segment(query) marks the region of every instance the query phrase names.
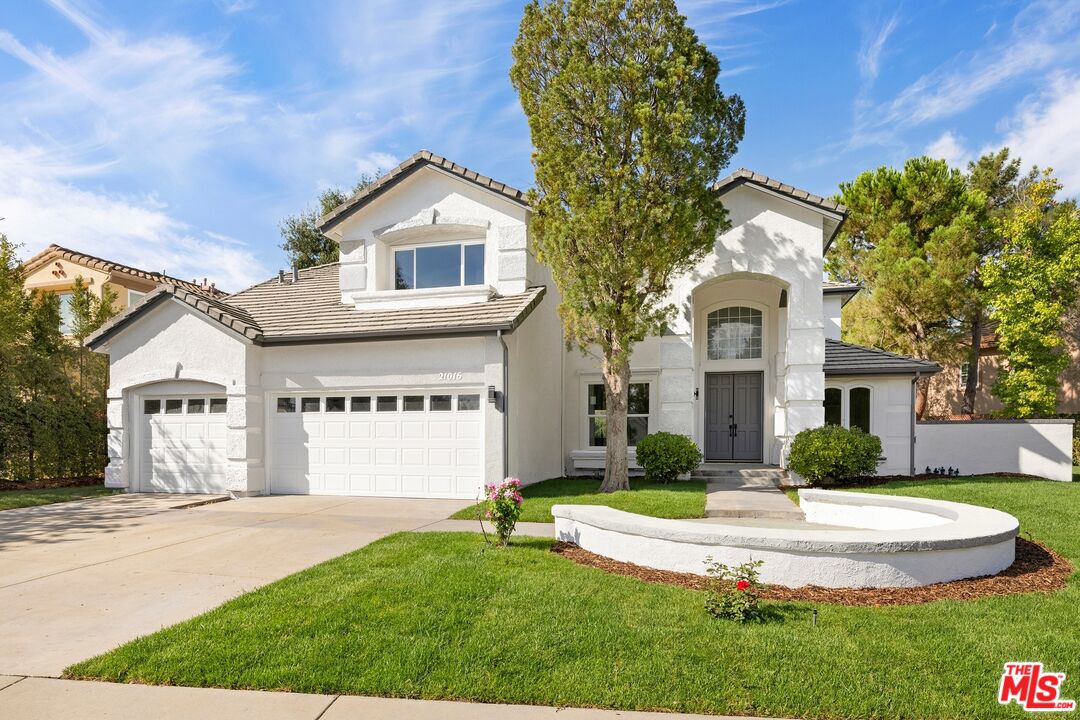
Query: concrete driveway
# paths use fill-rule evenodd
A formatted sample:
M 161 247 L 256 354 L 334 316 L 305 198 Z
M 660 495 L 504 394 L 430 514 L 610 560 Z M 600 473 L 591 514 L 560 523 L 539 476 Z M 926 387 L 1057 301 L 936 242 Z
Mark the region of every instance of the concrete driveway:
M 224 601 L 309 566 L 350 551 L 394 532 L 420 529 L 438 522 L 469 502 L 452 500 L 283 496 L 249 498 L 179 510 L 177 496 L 119 495 L 112 497 L 0 512 L 0 675 L 59 676 L 65 666 L 213 608 Z

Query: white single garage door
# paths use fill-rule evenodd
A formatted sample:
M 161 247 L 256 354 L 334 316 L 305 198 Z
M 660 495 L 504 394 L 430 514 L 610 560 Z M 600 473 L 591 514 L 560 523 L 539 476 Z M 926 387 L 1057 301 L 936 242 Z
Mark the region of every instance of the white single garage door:
M 142 398 L 141 416 L 142 422 L 137 441 L 141 447 L 139 466 L 139 491 L 146 492 L 220 493 L 226 491 L 226 397 L 146 396 Z
M 476 498 L 482 483 L 483 472 L 481 392 L 477 391 L 417 391 L 392 393 L 384 391 L 282 395 L 272 399 L 272 422 L 271 493 Z

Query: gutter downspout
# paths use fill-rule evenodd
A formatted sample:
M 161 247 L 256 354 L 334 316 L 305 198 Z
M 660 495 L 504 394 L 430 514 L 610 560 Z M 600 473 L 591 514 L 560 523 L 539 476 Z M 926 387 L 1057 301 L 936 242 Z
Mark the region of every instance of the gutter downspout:
M 921 376 L 921 372 L 916 371 L 913 380 L 911 381 L 910 404 L 910 474 L 913 478 L 916 473 L 915 461 L 916 427 L 917 427 L 915 410 L 916 392 L 916 388 Z
M 509 354 L 508 347 L 503 336 L 503 331 L 499 328 L 495 334 L 502 347 L 503 356 L 502 363 L 502 398 L 501 407 L 503 418 L 503 446 L 502 450 L 503 462 L 503 478 L 509 477 L 509 421 L 507 393 L 508 389 L 509 367 Z

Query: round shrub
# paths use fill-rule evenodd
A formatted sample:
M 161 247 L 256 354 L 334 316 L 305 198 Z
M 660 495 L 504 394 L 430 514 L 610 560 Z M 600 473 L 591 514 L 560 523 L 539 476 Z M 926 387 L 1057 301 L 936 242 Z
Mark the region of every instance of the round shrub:
M 636 450 L 637 463 L 644 469 L 646 480 L 652 482 L 668 483 L 677 479 L 679 475 L 691 472 L 701 463 L 702 455 L 694 441 L 687 436 L 663 432 L 658 432 L 646 436 L 637 443 Z
M 821 427 L 803 430 L 797 434 L 792 444 L 787 466 L 803 477 L 812 485 L 824 485 L 849 481 L 855 478 L 874 475 L 882 450 L 880 438 L 856 428 L 847 429 L 841 426 L 829 424 Z

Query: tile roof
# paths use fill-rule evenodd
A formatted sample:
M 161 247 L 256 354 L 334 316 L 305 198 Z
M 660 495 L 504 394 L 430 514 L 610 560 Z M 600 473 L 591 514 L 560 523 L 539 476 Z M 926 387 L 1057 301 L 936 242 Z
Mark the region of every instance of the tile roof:
M 739 168 L 726 177 L 715 184 L 714 188 L 722 193 L 747 182 L 774 191 L 831 213 L 847 216 L 848 209 L 833 199 L 823 197 L 781 182 L 763 174 L 755 172 L 745 168 Z
M 423 166 L 430 166 L 442 169 L 484 188 L 495 192 L 521 205 L 528 206 L 525 192 L 478 173 L 427 150 L 420 150 L 384 175 L 359 190 L 342 204 L 318 220 L 318 230 L 326 232 L 389 188 Z
M 52 244 L 22 264 L 24 272 L 29 273 L 57 259 L 65 260 L 108 273 L 119 272 L 160 284 L 164 283 L 222 298 L 228 294 L 213 287 L 209 291 L 196 283 L 185 281 L 161 272 L 148 271 L 101 258 L 57 245 Z
M 942 371 L 941 366 L 934 362 L 891 353 L 883 350 L 865 347 L 826 338 L 824 371 L 826 375 L 862 375 L 885 374 L 906 374 L 918 372 L 926 374 L 932 374 Z
M 362 310 L 342 302 L 338 278 L 338 263 L 299 270 L 299 281 L 271 279 L 221 300 L 165 285 L 146 296 L 143 301 L 112 319 L 89 338 L 87 344 L 93 347 L 153 305 L 172 296 L 255 343 L 264 345 L 358 339 L 487 332 L 515 329 L 542 299 L 546 288 L 534 287 L 521 294 L 492 297 L 489 301 L 448 306 L 382 310 Z

